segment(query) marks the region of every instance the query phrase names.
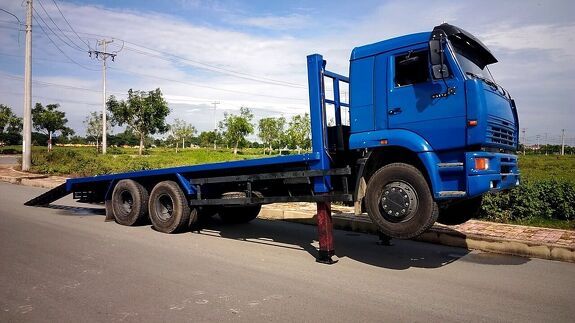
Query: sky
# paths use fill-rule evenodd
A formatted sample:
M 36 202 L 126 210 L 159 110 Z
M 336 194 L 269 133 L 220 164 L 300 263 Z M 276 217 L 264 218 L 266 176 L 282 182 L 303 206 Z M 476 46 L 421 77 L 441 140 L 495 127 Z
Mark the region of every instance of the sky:
M 103 0 L 34 0 L 33 55 L 33 102 L 58 103 L 66 114 L 70 125 L 80 136 L 85 133 L 83 121 L 90 112 L 102 110 L 102 63 L 94 57 L 90 58 L 87 51 L 99 49 L 96 42 L 102 39 L 113 40 L 107 51 L 118 53 L 113 62 L 108 58 L 107 93 L 123 100 L 129 88 L 144 90 L 161 89 L 172 111 L 168 121 L 178 118 L 192 123 L 200 132 L 214 128 L 214 101 L 216 105 L 215 120 L 222 120 L 225 112 L 237 112 L 242 105 L 251 108 L 256 119 L 271 116 L 291 117 L 308 111 L 306 55 L 319 52 L 327 61 L 327 69 L 348 76 L 350 52 L 355 47 L 411 33 L 426 31 L 443 22 L 454 24 L 472 33 L 484 42 L 500 61 L 490 68 L 495 80 L 510 92 L 517 102 L 521 128 L 525 128 L 526 143 L 559 143 L 563 128 L 570 144 L 575 145 L 575 1 L 423 1 L 319 0 L 311 1 L 219 0 L 125 1 Z M 7 104 L 20 116 L 23 109 L 24 34 L 16 19 L 0 10 L 0 103 Z M 0 0 L 0 8 L 9 11 L 25 22 L 25 5 L 22 0 Z

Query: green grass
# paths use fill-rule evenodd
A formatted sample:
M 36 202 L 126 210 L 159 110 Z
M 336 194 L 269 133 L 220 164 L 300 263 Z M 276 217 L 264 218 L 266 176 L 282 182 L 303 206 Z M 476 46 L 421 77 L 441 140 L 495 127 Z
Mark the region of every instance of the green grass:
M 107 155 L 98 154 L 94 148 L 84 147 L 55 147 L 52 152 L 47 152 L 45 147 L 34 147 L 32 157 L 32 165 L 31 170 L 38 173 L 70 176 L 77 177 L 141 170 L 208 163 L 257 158 L 263 156 L 251 151 L 247 151 L 234 155 L 230 150 L 195 149 L 180 150 L 177 154 L 174 149 L 155 148 L 146 150 L 144 155 L 138 157 L 136 148 L 110 148 Z
M 563 156 L 555 155 L 519 155 L 519 167 L 523 178 L 530 180 L 542 180 L 549 179 L 566 180 L 575 183 L 575 155 L 567 155 Z

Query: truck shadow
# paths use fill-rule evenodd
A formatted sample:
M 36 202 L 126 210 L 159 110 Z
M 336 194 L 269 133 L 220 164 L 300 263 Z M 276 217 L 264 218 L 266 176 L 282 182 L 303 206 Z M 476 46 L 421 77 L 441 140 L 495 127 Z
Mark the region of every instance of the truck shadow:
M 336 257 L 341 258 L 348 258 L 366 264 L 389 269 L 402 270 L 410 268 L 439 268 L 456 261 L 462 261 L 490 265 L 519 265 L 530 260 L 526 258 L 499 255 L 470 253 L 470 250 L 462 248 L 436 245 L 428 243 L 406 240 L 392 240 L 393 246 L 383 246 L 378 244 L 379 238 L 374 235 L 334 230 Z M 203 220 L 193 232 L 225 238 L 289 249 L 304 250 L 314 259 L 317 255 L 317 232 L 315 226 L 279 221 L 257 219 L 247 224 L 232 225 L 223 223 L 216 217 Z
M 434 244 L 409 240 L 392 240 L 393 246 L 383 246 L 378 244 L 379 240 L 376 235 L 339 230 L 334 230 L 334 234 L 336 254 L 337 258 L 348 258 L 369 265 L 396 270 L 403 270 L 411 268 L 440 268 L 456 261 L 460 261 L 486 265 L 521 265 L 531 260 L 527 258 L 487 253 L 471 253 L 469 249 Z M 256 219 L 249 223 L 233 225 L 224 223 L 217 217 L 202 219 L 192 230 L 192 234 L 200 234 L 264 245 L 276 248 L 283 248 L 307 251 L 312 261 L 317 255 L 317 230 L 315 226 L 283 221 L 274 220 Z M 58 215 L 71 216 L 101 216 L 106 214 L 104 208 L 58 205 L 50 205 L 46 208 L 58 210 Z

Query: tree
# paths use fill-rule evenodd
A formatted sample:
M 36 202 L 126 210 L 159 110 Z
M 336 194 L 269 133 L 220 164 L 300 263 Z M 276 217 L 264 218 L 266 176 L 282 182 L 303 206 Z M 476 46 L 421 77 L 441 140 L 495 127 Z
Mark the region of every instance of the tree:
M 148 135 L 152 135 L 158 133 L 165 133 L 169 128 L 165 121 L 166 117 L 170 112 L 167 102 L 165 101 L 159 88 L 149 92 L 128 90 L 128 100 L 117 101 L 115 97 L 111 95 L 107 103 L 107 109 L 111 112 L 113 122 L 121 126 L 125 125 L 139 136 L 140 141 L 139 146 L 139 155 L 141 155 L 144 145 L 144 140 Z
M 179 119 L 175 119 L 173 124 L 170 127 L 170 131 L 172 135 L 176 142 L 176 154 L 178 151 L 178 144 L 180 140 L 182 143 L 182 149 L 185 148 L 185 141 L 186 139 L 190 140 L 193 135 L 197 133 L 195 127 L 188 123 L 184 121 Z
M 94 139 L 96 143 L 96 150 L 99 150 L 99 143 L 102 137 L 103 129 L 103 123 L 102 112 L 94 112 L 89 113 L 91 114 L 85 119 L 84 123 L 86 127 L 86 133 L 87 137 L 90 137 Z M 107 131 L 107 135 L 109 132 L 112 128 L 112 122 L 111 118 L 107 114 L 107 125 L 106 127 Z
M 21 143 L 22 118 L 17 116 L 13 113 L 11 108 L 5 105 L 0 104 L 0 141 L 4 144 L 15 145 Z
M 298 149 L 298 153 L 303 149 L 308 150 L 311 146 L 311 142 L 310 138 L 311 126 L 310 118 L 308 112 L 303 115 L 297 115 L 293 116 L 291 120 L 287 131 L 289 144 L 293 148 Z
M 0 134 L 7 133 L 18 133 L 22 131 L 22 119 L 14 114 L 11 108 L 5 105 L 0 104 Z
M 220 122 L 220 130 L 222 131 L 224 139 L 228 144 L 234 146 L 234 155 L 237 155 L 238 147 L 242 147 L 246 144 L 245 136 L 246 136 L 254 132 L 254 127 L 251 121 L 253 119 L 253 115 L 248 107 L 241 107 L 239 115 L 225 113 L 224 120 Z
M 218 132 L 214 131 L 203 131 L 205 132 L 201 132 L 198 138 L 199 140 L 199 145 L 202 147 L 211 147 L 215 141 L 220 143 L 222 139 L 220 134 Z
M 65 112 L 58 110 L 60 106 L 59 104 L 49 104 L 45 107 L 40 103 L 36 103 L 35 107 L 32 110 L 32 119 L 35 129 L 48 135 L 48 151 L 52 151 L 52 140 L 53 136 L 56 132 L 60 132 L 62 135 L 66 136 L 74 134 L 74 131 L 66 125 L 68 121 L 65 117 Z
M 275 145 L 276 143 L 279 148 L 284 140 L 284 129 L 286 121 L 284 117 L 276 118 L 271 117 L 267 118 L 260 119 L 259 124 L 259 136 L 262 140 L 265 146 L 269 147 L 270 155 L 271 155 L 274 143 Z

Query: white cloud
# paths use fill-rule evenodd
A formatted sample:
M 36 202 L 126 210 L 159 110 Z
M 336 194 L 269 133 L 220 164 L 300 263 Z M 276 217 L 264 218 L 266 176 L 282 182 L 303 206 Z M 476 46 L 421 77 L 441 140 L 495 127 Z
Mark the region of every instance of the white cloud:
M 517 51 L 533 49 L 553 51 L 558 54 L 563 58 L 569 56 L 572 60 L 575 55 L 575 24 L 567 25 L 544 24 L 517 26 L 511 26 L 503 24 L 494 26 L 493 29 L 483 34 L 482 37 L 487 45 L 499 48 L 502 50 L 513 50 Z
M 353 47 L 405 34 L 429 30 L 443 21 L 456 24 L 478 35 L 495 53 L 501 62 L 493 67 L 495 77 L 516 96 L 524 111 L 536 115 L 543 99 L 553 104 L 553 110 L 545 115 L 559 124 L 569 118 L 562 118 L 573 99 L 573 66 L 575 25 L 540 21 L 502 24 L 499 15 L 508 16 L 513 12 L 495 12 L 487 6 L 477 6 L 471 11 L 466 3 L 435 3 L 431 7 L 427 1 L 386 2 L 350 19 L 343 19 L 343 12 L 328 19 L 312 18 L 304 13 L 289 13 L 282 15 L 257 15 L 230 13 L 221 18 L 228 25 L 257 28 L 232 29 L 212 24 L 198 24 L 170 15 L 132 10 L 113 10 L 92 6 L 61 2 L 60 7 L 77 32 L 98 34 L 125 40 L 191 60 L 175 60 L 129 43 L 110 66 L 108 81 L 108 91 L 124 93 L 130 88 L 148 90 L 160 87 L 173 110 L 173 116 L 198 124 L 200 130 L 208 130 L 214 125 L 210 102 L 219 101 L 218 119 L 225 110 L 232 111 L 242 106 L 252 107 L 260 115 L 302 113 L 307 111 L 307 76 L 305 55 L 321 52 L 328 61 L 328 69 L 344 74 L 348 73 L 350 53 Z M 101 97 L 98 93 L 77 90 L 35 86 L 35 95 L 61 99 L 74 128 L 81 128 L 81 117 L 98 108 Z M 43 81 L 100 89 L 101 73 L 84 71 L 71 64 L 35 63 L 34 77 Z M 62 61 L 66 60 L 35 27 L 35 57 Z M 2 29 L 0 33 L 0 51 L 13 54 L 24 52 L 18 46 L 14 32 Z M 185 0 L 177 3 L 185 10 L 222 7 L 217 1 Z M 0 77 L 2 90 L 21 92 L 22 84 Z M 2 93 L 2 100 L 21 110 L 22 104 L 21 95 L 9 95 Z M 65 49 L 78 62 L 98 68 L 85 54 Z M 65 24 L 55 9 L 45 3 L 47 10 L 60 26 Z M 304 87 L 272 85 L 270 79 L 299 84 Z M 19 3 L 13 2 L 5 7 L 23 16 Z M 313 27 L 314 33 L 299 31 L 300 26 Z M 160 57 L 151 57 L 137 53 L 133 49 L 150 53 Z M 0 69 L 9 71 L 9 67 L 2 57 Z M 99 36 L 91 35 L 89 40 L 92 45 Z M 242 74 L 223 72 L 221 68 L 236 71 Z M 520 13 L 537 10 L 527 6 Z M 97 105 L 84 105 L 70 101 L 91 103 Z M 156 76 L 163 79 L 147 77 L 141 74 Z M 514 17 L 513 21 L 521 21 L 522 17 Z M 260 82 L 246 79 L 256 77 Z
M 309 16 L 298 14 L 290 14 L 282 16 L 272 15 L 257 17 L 250 17 L 238 20 L 238 23 L 244 25 L 266 29 L 276 30 L 280 30 L 301 29 L 311 26 L 312 20 Z

